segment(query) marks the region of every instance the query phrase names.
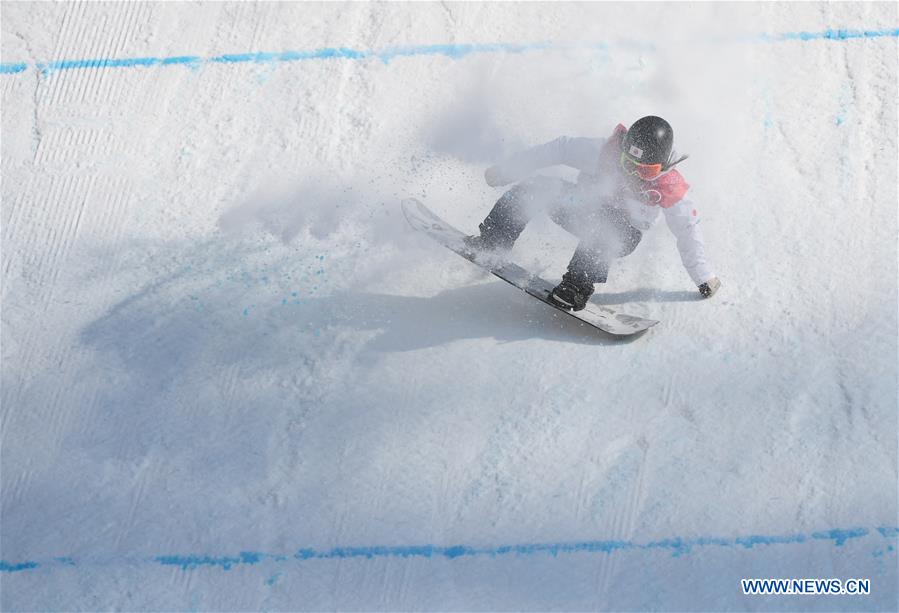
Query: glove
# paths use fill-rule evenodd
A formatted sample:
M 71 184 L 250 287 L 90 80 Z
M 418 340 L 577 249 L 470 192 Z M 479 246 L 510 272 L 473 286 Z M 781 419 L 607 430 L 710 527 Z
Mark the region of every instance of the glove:
M 508 178 L 503 175 L 499 166 L 494 165 L 486 169 L 485 174 L 485 179 L 487 184 L 492 187 L 496 187 L 504 185 L 511 182 Z
M 699 285 L 699 292 L 703 298 L 708 298 L 715 294 L 721 286 L 720 280 L 716 277 L 712 277 L 712 278 L 705 282 Z

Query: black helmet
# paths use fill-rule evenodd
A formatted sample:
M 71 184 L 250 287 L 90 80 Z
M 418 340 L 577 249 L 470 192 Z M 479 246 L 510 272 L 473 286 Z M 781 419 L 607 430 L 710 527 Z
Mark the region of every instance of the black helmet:
M 646 116 L 636 121 L 627 132 L 622 144 L 622 150 L 632 161 L 641 164 L 662 164 L 665 168 L 670 166 L 673 141 L 673 129 L 667 121 L 657 116 Z

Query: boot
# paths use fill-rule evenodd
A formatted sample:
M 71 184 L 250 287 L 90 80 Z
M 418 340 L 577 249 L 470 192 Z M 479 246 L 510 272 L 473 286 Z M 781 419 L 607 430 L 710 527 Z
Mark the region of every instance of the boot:
M 463 239 L 466 246 L 476 252 L 490 252 L 511 250 L 515 242 L 529 221 L 521 204 L 523 198 L 527 197 L 527 184 L 519 184 L 508 191 L 497 201 L 489 214 L 479 226 L 480 233 Z
M 576 311 L 584 309 L 590 297 L 594 291 L 594 283 L 583 281 L 578 282 L 570 273 L 565 273 L 562 278 L 562 282 L 554 288 L 549 297 L 551 301 L 564 308 Z
M 478 234 L 464 237 L 463 241 L 466 247 L 473 252 L 487 252 L 491 253 L 496 251 L 499 248 L 498 241 L 488 234 Z

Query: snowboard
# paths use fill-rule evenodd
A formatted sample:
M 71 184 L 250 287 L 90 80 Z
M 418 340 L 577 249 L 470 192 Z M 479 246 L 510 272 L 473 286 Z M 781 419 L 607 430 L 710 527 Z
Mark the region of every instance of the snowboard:
M 660 322 L 654 320 L 628 315 L 591 302 L 581 311 L 572 311 L 554 303 L 549 297 L 555 285 L 513 263 L 504 261 L 495 254 L 481 253 L 470 249 L 463 241 L 466 235 L 456 229 L 436 215 L 417 199 L 410 198 L 402 201 L 402 209 L 409 224 L 416 230 L 423 232 L 436 241 L 466 259 L 544 303 L 580 321 L 600 330 L 616 336 L 626 336 L 643 332 Z

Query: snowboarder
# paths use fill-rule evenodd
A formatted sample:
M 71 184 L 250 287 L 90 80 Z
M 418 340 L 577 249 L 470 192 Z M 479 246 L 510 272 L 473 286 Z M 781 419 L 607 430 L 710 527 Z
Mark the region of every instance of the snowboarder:
M 485 171 L 486 182 L 493 187 L 518 182 L 501 197 L 479 227 L 481 232 L 465 239 L 471 249 L 491 251 L 510 249 L 529 221 L 536 215 L 545 214 L 580 240 L 561 282 L 552 290 L 551 299 L 562 307 L 577 310 L 583 309 L 594 290 L 594 284 L 606 282 L 611 261 L 631 254 L 662 210 L 671 231 L 675 236 L 683 265 L 705 299 L 712 296 L 721 285 L 707 263 L 695 205 L 685 195 L 689 186 L 674 166 L 688 157 L 673 153 L 673 130 L 667 121 L 654 115 L 638 119 L 629 130 L 619 123 L 610 138 L 563 137 L 518 153 Z M 535 174 L 536 170 L 555 165 L 564 165 L 580 170 L 576 183 Z

